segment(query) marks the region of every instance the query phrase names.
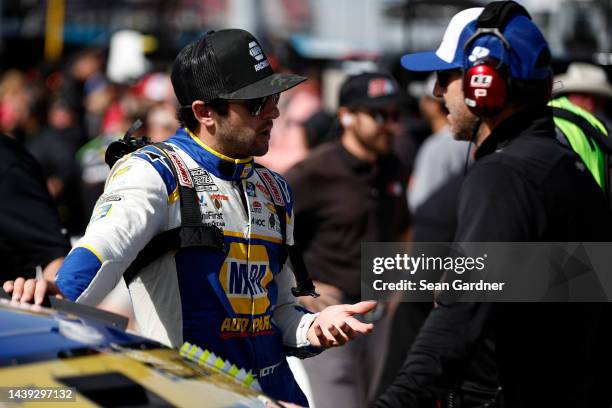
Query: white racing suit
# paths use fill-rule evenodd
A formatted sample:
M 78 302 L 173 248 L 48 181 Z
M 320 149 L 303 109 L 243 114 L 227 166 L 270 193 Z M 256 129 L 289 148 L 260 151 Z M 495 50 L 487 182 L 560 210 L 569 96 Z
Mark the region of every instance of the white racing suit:
M 286 244 L 293 244 L 292 202 L 289 187 L 282 177 L 264 168 L 255 169 L 253 159 L 233 160 L 211 149 L 186 129 L 181 128 L 167 142 L 182 159 L 175 178 L 169 160 L 154 146 L 147 146 L 117 162 L 107 180 L 104 193 L 97 202 L 86 233 L 69 254 L 58 274 L 57 285 L 68 299 L 96 306 L 115 286 L 138 253 L 155 235 L 181 225 L 180 200 L 177 183 L 193 183 L 198 195 L 203 224 L 219 226 L 224 231 L 225 251 L 202 248 L 189 248 L 162 255 L 139 273 L 129 286 L 136 319 L 144 335 L 176 348 L 186 341 L 207 349 L 238 366 L 252 371 L 266 393 L 275 398 L 306 405 L 306 401 L 285 360 L 284 346 L 297 348 L 310 346 L 305 335 L 315 316 L 298 305 L 290 290 L 295 283 L 289 260 L 281 266 L 282 241 L 281 228 L 274 202 L 286 205 Z

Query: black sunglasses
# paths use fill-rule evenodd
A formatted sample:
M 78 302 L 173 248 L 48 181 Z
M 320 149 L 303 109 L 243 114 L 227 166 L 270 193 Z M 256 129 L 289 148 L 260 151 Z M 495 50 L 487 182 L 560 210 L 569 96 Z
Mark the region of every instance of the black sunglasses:
M 398 122 L 401 116 L 401 112 L 398 110 L 377 110 L 361 109 L 362 112 L 366 113 L 371 116 L 379 125 L 383 125 L 387 122 Z
M 398 111 L 386 111 L 382 110 L 384 111 L 379 111 L 373 112 L 373 116 L 376 122 L 381 125 L 387 122 L 392 122 L 394 123 L 399 121 L 400 116 L 400 112 Z
M 273 106 L 277 105 L 280 98 L 280 93 L 275 94 L 257 98 L 241 100 L 230 100 L 227 102 L 244 105 L 249 112 L 250 115 L 254 117 L 258 116 L 262 113 L 266 106 L 269 100 L 271 101 Z
M 436 73 L 437 81 L 439 86 L 443 88 L 447 87 L 451 81 L 451 77 L 462 74 L 460 69 L 450 69 L 452 70 L 436 71 Z

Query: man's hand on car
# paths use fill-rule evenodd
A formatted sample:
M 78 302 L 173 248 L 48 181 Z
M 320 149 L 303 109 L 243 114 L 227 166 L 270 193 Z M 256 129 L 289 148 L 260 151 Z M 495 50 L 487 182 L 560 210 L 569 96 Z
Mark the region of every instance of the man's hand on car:
M 374 327 L 371 323 L 368 324 L 361 322 L 354 317 L 355 314 L 364 314 L 374 309 L 377 303 L 374 301 L 363 301 L 352 305 L 346 304 L 330 306 L 321 311 L 312 324 L 307 333 L 307 337 L 312 346 L 326 348 L 343 345 L 349 341 L 356 338 L 360 335 L 370 333 Z
M 56 284 L 52 281 L 45 279 L 27 279 L 20 277 L 13 281 L 12 280 L 4 282 L 3 287 L 4 291 L 12 295 L 12 301 L 22 303 L 33 303 L 37 305 L 42 304 L 46 295 L 59 297 L 62 298 L 62 294 Z

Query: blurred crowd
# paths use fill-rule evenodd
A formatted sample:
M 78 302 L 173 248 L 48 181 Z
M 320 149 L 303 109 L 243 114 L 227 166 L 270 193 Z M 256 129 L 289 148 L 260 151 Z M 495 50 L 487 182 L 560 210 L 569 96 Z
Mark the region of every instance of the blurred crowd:
M 112 141 L 120 138 L 136 119 L 141 119 L 145 125 L 142 131 L 153 141 L 161 141 L 168 137 L 178 126 L 175 116 L 175 100 L 168 74 L 163 72 L 152 72 L 128 84 L 113 83 L 106 76 L 104 54 L 97 50 L 84 50 L 65 63 L 67 68 L 45 74 L 40 70 L 33 69 L 26 72 L 11 70 L 2 73 L 0 80 L 0 123 L 1 131 L 16 138 L 41 163 L 46 179 L 46 185 L 58 208 L 62 222 L 73 237 L 83 233 L 95 202 L 103 190 L 103 185 L 109 170 L 104 160 L 105 149 Z
M 85 49 L 65 62 L 65 68 L 51 72 L 34 69 L 28 71 L 8 70 L 0 74 L 0 131 L 13 137 L 23 144 L 42 166 L 47 189 L 58 209 L 61 221 L 72 238 L 83 235 L 95 203 L 102 192 L 109 170 L 104 158 L 106 149 L 111 142 L 120 138 L 138 118 L 145 124 L 137 135 L 145 135 L 153 142 L 162 141 L 171 136 L 177 127 L 176 102 L 167 69 L 151 72 L 126 83 L 115 83 L 107 77 L 105 55 L 101 50 Z M 419 240 L 428 241 L 445 216 L 428 211 L 428 201 L 447 180 L 464 172 L 470 159 L 470 143 L 453 140 L 447 118 L 448 112 L 443 102 L 432 95 L 436 76 L 431 76 L 423 80 L 402 84 L 406 99 L 397 112 L 386 113 L 383 122 L 391 118 L 397 125 L 393 142 L 393 151 L 400 160 L 403 186 L 389 183 L 390 197 L 399 191 L 412 214 L 406 224 L 412 223 L 411 228 L 401 239 L 408 239 L 418 223 L 424 223 Z M 274 123 L 268 154 L 256 160 L 271 169 L 299 180 L 294 166 L 321 151 L 322 146 L 339 140 L 347 124 L 337 112 L 325 109 L 322 100 L 322 84 L 320 75 L 316 75 L 307 82 L 282 94 L 279 104 L 280 116 Z M 612 87 L 602 67 L 581 62 L 569 64 L 567 71 L 559 73 L 555 87 L 556 95 L 564 95 L 574 104 L 598 116 L 604 123 L 611 124 L 611 118 L 606 116 L 612 105 Z M 358 294 L 347 293 L 345 284 L 338 298 L 349 297 L 351 301 L 358 300 Z M 403 355 L 399 352 L 388 359 L 392 365 L 402 361 Z M 341 206 L 359 205 L 348 196 Z M 313 192 L 303 187 L 307 195 Z M 397 234 L 389 239 L 400 239 Z
M 0 77 L 0 132 L 16 137 L 43 166 L 47 187 L 59 210 L 62 221 L 72 237 L 83 234 L 95 202 L 101 193 L 109 169 L 103 160 L 107 145 L 122 136 L 135 120 L 141 119 L 144 125 L 138 134 L 145 135 L 152 141 L 162 141 L 171 135 L 178 125 L 176 118 L 176 101 L 167 71 L 150 72 L 128 83 L 113 83 L 106 75 L 105 53 L 96 49 L 86 49 L 66 60 L 64 69 L 46 73 L 41 69 L 31 69 L 24 72 L 13 69 L 3 72 Z M 401 130 L 394 143 L 394 149 L 410 173 L 416 163 L 410 182 L 409 205 L 413 211 L 440 185 L 446 175 L 457 172 L 465 163 L 467 148 L 465 142 L 454 142 L 449 131 L 444 104 L 432 95 L 434 80 L 432 76 L 423 81 L 412 81 L 406 85 L 408 99 L 402 111 Z M 279 104 L 281 115 L 275 122 L 272 133 L 269 153 L 257 160 L 264 165 L 282 174 L 307 156 L 310 150 L 321 144 L 338 139 L 341 129 L 335 112 L 323 109 L 321 82 L 317 74 L 304 84 L 283 94 Z M 585 63 L 575 63 L 555 81 L 556 93 L 568 95 L 572 102 L 609 122 L 606 115 L 611 109 L 612 88 L 602 67 Z

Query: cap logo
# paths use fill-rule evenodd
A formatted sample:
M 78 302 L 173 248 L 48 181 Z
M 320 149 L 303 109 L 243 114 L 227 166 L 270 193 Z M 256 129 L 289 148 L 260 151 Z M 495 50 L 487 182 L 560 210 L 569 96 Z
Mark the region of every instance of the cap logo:
M 393 83 L 389 80 L 385 78 L 376 78 L 378 79 L 373 79 L 369 81 L 368 85 L 368 89 L 367 93 L 369 98 L 375 98 L 391 94 L 395 92 L 395 87 Z
M 249 43 L 249 51 L 250 55 L 258 61 L 261 61 L 263 58 L 263 54 L 261 49 L 258 44 L 254 41 L 253 41 Z
M 476 46 L 472 51 L 471 55 L 468 58 L 469 61 L 473 63 L 477 61 L 481 60 L 486 57 L 490 54 L 490 50 L 486 47 Z
M 267 59 L 264 59 L 264 55 L 260 46 L 254 41 L 249 42 L 249 53 L 258 63 L 254 65 L 254 70 L 257 72 L 269 66 L 269 63 Z

